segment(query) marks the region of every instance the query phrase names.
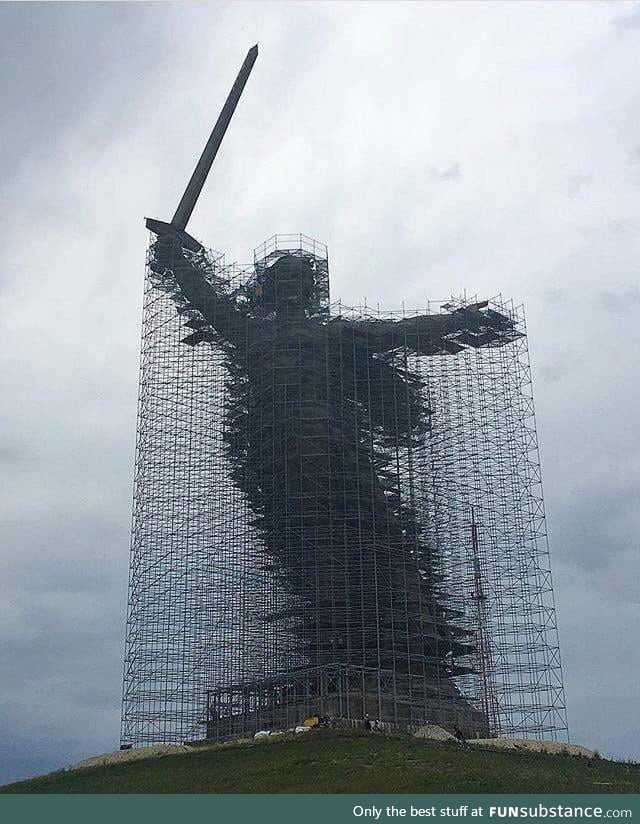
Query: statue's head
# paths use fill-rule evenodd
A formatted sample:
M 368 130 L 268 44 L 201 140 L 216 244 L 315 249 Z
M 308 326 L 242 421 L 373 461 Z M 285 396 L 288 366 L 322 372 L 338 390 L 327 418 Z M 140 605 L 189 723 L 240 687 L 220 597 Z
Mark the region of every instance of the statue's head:
M 262 312 L 289 315 L 307 314 L 313 307 L 313 300 L 316 283 L 316 268 L 312 259 L 293 255 L 285 254 L 259 273 L 254 290 L 254 299 L 259 306 Z

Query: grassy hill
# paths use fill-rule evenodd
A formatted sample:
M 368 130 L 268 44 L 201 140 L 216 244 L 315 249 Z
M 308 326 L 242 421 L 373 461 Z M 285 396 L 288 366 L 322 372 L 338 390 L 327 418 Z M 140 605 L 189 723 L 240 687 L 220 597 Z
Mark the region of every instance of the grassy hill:
M 122 764 L 56 773 L 2 787 L 2 793 L 334 793 L 561 792 L 584 793 L 603 792 L 640 793 L 640 767 L 596 758 L 592 760 L 568 755 L 554 755 L 459 747 L 453 744 L 421 740 L 404 735 L 316 730 L 293 739 L 265 741 L 220 746 Z

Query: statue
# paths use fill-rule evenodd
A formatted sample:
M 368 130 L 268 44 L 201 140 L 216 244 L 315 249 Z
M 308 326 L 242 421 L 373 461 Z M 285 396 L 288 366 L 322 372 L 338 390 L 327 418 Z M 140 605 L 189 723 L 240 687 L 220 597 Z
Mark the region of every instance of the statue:
M 408 455 L 428 433 L 431 415 L 422 395 L 420 378 L 410 370 L 409 358 L 454 355 L 466 348 L 502 344 L 518 336 L 510 319 L 480 303 L 444 314 L 409 317 L 399 320 L 353 320 L 328 313 L 328 276 L 313 255 L 282 253 L 258 268 L 244 295 L 230 294 L 201 245 L 184 230 L 257 54 L 257 46 L 248 55 L 172 222 L 146 221 L 154 235 L 149 264 L 157 285 L 178 285 L 188 319 L 185 346 L 211 342 L 224 352 L 230 379 L 226 442 L 234 483 L 244 492 L 260 534 L 265 558 L 285 595 L 281 608 L 264 619 L 293 626 L 299 667 L 321 667 L 335 663 L 393 672 L 401 679 L 420 677 L 440 695 L 458 696 L 453 678 L 470 670 L 457 661 L 473 652 L 473 643 L 456 622 L 439 569 L 439 561 L 421 534 L 420 522 L 410 500 L 400 494 L 399 455 Z
M 420 539 L 420 528 L 409 504 L 400 497 L 393 464 L 397 452 L 409 449 L 429 431 L 429 413 L 420 394 L 420 380 L 406 367 L 406 352 L 429 357 L 508 339 L 513 331 L 510 319 L 479 304 L 444 315 L 425 315 L 397 321 L 351 320 L 329 316 L 318 295 L 321 276 L 312 257 L 284 254 L 256 275 L 248 301 L 231 298 L 219 283 L 204 251 L 193 252 L 183 246 L 178 234 L 160 234 L 152 247 L 151 267 L 158 279 L 175 279 L 189 309 L 197 311 L 198 320 L 188 322 L 193 331 L 183 341 L 194 346 L 211 340 L 224 350 L 229 371 L 236 376 L 228 417 L 227 446 L 234 466 L 233 479 L 246 495 L 278 581 L 298 606 L 284 611 L 298 622 L 301 659 L 310 667 L 339 662 L 437 678 L 458 674 L 455 660 L 470 650 L 467 642 L 448 616 L 445 596 L 440 592 L 436 560 Z

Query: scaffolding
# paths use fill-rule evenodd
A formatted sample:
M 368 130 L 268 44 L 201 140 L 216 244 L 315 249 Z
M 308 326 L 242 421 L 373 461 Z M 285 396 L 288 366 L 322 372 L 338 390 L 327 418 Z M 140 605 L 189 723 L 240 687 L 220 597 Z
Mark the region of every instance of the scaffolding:
M 256 250 L 251 266 L 227 265 L 223 256 L 169 236 L 152 234 L 145 282 L 129 597 L 123 697 L 122 743 L 137 745 L 252 733 L 261 726 L 287 727 L 314 711 L 349 720 L 369 714 L 389 724 L 456 723 L 468 734 L 564 738 L 567 730 L 523 309 L 498 297 L 487 303 L 465 298 L 429 304 L 420 311 L 384 312 L 330 302 L 327 247 L 302 235 L 275 236 Z

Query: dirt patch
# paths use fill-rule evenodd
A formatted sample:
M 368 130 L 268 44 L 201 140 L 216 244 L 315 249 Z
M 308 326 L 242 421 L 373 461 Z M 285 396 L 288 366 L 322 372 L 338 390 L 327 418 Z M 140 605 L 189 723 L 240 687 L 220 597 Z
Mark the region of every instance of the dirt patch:
M 412 733 L 414 737 L 419 738 L 447 742 L 455 742 L 456 738 L 446 730 L 439 726 L 429 724 L 415 729 Z
M 580 745 L 550 741 L 527 739 L 493 738 L 495 739 L 469 739 L 467 743 L 471 745 L 489 747 L 496 749 L 518 750 L 532 752 L 541 752 L 551 754 L 566 754 L 590 758 L 594 758 L 594 752 Z
M 191 751 L 189 748 L 183 745 L 166 745 L 162 744 L 147 747 L 133 748 L 126 750 L 120 750 L 110 753 L 91 757 L 69 767 L 68 770 L 76 770 L 122 763 L 152 758 L 158 758 L 167 755 L 171 755 L 185 753 Z

